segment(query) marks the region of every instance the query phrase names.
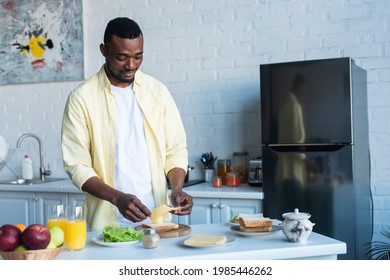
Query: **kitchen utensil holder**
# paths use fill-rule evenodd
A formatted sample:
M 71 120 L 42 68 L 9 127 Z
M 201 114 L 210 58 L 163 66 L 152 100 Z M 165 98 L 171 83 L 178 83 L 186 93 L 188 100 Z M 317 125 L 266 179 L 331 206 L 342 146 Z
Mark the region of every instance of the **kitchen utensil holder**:
M 213 181 L 214 173 L 215 173 L 214 169 L 204 169 L 205 178 L 205 182 L 211 183 Z

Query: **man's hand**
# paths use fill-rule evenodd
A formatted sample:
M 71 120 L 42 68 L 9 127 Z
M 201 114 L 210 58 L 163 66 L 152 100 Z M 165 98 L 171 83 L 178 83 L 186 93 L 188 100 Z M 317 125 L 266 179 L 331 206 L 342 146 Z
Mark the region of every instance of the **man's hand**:
M 133 222 L 139 222 L 145 220 L 151 213 L 149 209 L 134 195 L 126 194 L 107 185 L 97 177 L 92 177 L 86 181 L 82 187 L 83 191 L 87 192 L 94 196 L 104 200 L 108 201 L 117 207 L 121 214 L 127 219 Z
M 151 213 L 149 209 L 134 195 L 128 194 L 122 194 L 118 197 L 117 201 L 117 205 L 116 205 L 120 213 L 127 219 L 133 222 L 140 222 L 144 220 L 149 216 L 151 215 Z
M 181 215 L 187 215 L 191 213 L 193 205 L 193 201 L 192 197 L 183 191 L 181 190 L 176 190 L 178 191 L 173 190 L 171 193 L 171 201 L 173 206 L 175 207 L 179 207 L 179 209 L 171 212 L 172 214 Z
M 183 185 L 186 173 L 183 169 L 175 167 L 169 171 L 168 176 L 169 181 L 171 186 L 171 202 L 174 207 L 181 207 L 175 211 L 171 211 L 172 214 L 181 215 L 187 215 L 191 213 L 193 205 L 193 201 L 192 197 L 183 191 L 182 190 Z

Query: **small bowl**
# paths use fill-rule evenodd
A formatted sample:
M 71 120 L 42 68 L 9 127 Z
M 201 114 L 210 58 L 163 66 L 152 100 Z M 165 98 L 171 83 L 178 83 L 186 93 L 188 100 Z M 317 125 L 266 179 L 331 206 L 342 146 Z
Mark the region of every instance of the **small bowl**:
M 4 251 L 0 251 L 0 256 L 5 260 L 54 260 L 63 249 L 64 247 L 64 243 L 63 245 L 57 248 L 49 249 L 36 250 L 16 251 L 10 251 L 8 252 Z
M 285 213 L 282 215 L 284 219 L 282 223 L 282 230 L 288 241 L 293 242 L 305 242 L 309 236 L 312 232 L 313 227 L 315 224 L 310 222 L 309 218 L 312 216 L 310 214 L 306 213 L 299 212 L 299 209 L 295 208 L 294 212 Z

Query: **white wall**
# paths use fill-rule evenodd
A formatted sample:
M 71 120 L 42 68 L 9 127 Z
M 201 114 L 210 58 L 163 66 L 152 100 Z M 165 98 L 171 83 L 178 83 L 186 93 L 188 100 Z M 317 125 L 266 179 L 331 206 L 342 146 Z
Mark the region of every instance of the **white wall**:
M 187 132 L 190 164 L 197 166 L 191 177 L 200 177 L 200 163 L 199 158 L 202 153 L 211 151 L 220 158 L 230 158 L 233 151 L 249 150 L 251 158 L 260 154 L 259 77 L 259 64 L 277 62 L 352 56 L 357 64 L 368 71 L 368 92 L 371 162 L 372 166 L 371 179 L 374 198 L 375 233 L 390 227 L 390 100 L 388 96 L 390 88 L 390 0 L 319 0 L 315 1 L 305 0 L 157 0 L 84 0 L 84 22 L 85 72 L 87 77 L 98 70 L 103 62 L 98 46 L 102 40 L 103 31 L 109 19 L 119 16 L 129 16 L 139 22 L 145 37 L 145 56 L 143 70 L 164 82 L 170 89 L 180 109 Z M 62 167 L 59 132 L 63 108 L 67 94 L 80 82 L 0 86 L 0 134 L 6 137 L 11 148 L 15 145 L 18 137 L 24 132 L 35 132 L 43 138 L 45 159 L 56 176 L 65 176 Z M 34 140 L 29 145 L 26 140 L 25 148 L 34 153 Z M 18 163 L 15 156 L 12 164 L 16 167 Z

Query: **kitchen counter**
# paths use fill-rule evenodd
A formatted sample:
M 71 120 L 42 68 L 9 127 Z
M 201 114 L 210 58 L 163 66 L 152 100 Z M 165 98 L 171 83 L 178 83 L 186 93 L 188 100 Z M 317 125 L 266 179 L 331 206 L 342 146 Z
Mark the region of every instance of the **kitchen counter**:
M 241 186 L 237 187 L 230 187 L 224 186 L 221 188 L 214 188 L 211 183 L 199 183 L 201 184 L 192 185 L 184 188 L 183 190 L 194 196 L 199 197 L 217 198 L 258 199 L 263 199 L 263 195 L 262 188 L 258 187 L 252 187 L 246 184 L 242 184 Z M 79 189 L 75 186 L 72 183 L 69 179 L 65 179 L 59 181 L 44 183 L 45 184 L 25 185 L 12 185 L 0 184 L 0 191 L 16 191 L 14 192 L 22 191 L 45 192 L 72 193 L 81 193 Z
M 92 238 L 99 235 L 99 232 L 89 232 L 86 247 L 80 251 L 69 251 L 65 248 L 56 259 L 61 260 L 151 260 L 155 259 L 166 260 L 172 259 L 187 260 L 216 260 L 220 259 L 243 260 L 257 260 L 264 259 L 268 260 L 277 259 L 337 259 L 337 255 L 346 253 L 346 244 L 342 242 L 313 232 L 305 243 L 294 243 L 288 242 L 281 230 L 272 235 L 255 237 L 241 236 L 233 232 L 227 224 L 203 224 L 201 225 L 191 225 L 192 231 L 189 235 L 175 238 L 171 238 L 161 239 L 159 247 L 154 249 L 144 249 L 140 242 L 134 244 L 130 247 L 108 247 L 95 244 L 92 240 Z M 234 242 L 221 247 L 207 248 L 193 248 L 182 245 L 183 241 L 192 234 L 226 235 L 230 238 L 235 238 Z
M 42 184 L 35 184 L 31 185 L 23 184 L 18 185 L 14 184 L 0 184 L 0 191 L 13 191 L 17 192 L 20 191 L 43 192 L 47 192 L 70 193 L 80 193 L 80 191 L 77 187 L 72 184 L 71 180 L 67 178 L 63 178 L 63 179 L 57 181 L 44 183 Z
M 223 186 L 220 188 L 216 188 L 212 186 L 212 183 L 202 183 L 182 189 L 187 192 L 193 196 L 199 197 L 212 198 L 226 198 L 249 199 L 263 199 L 264 197 L 261 187 L 253 187 L 246 184 L 242 184 L 238 187 L 233 187 Z
M 21 223 L 25 224 L 40 223 L 44 224 L 46 220 L 46 208 L 49 203 L 82 204 L 85 198 L 85 194 L 72 184 L 71 179 L 67 178 L 62 180 L 40 184 L 27 185 L 23 184 L 18 185 L 14 184 L 0 184 L 0 212 L 5 213 L 11 209 L 10 215 L 0 215 L 0 224 L 11 223 Z M 188 186 L 183 189 L 194 197 L 194 203 L 193 214 L 186 216 L 173 216 L 175 222 L 185 224 L 194 224 L 219 223 L 228 221 L 234 213 L 243 212 L 253 213 L 261 211 L 263 194 L 261 188 L 248 186 L 243 184 L 238 187 L 229 187 L 215 188 L 209 183 L 202 183 L 200 184 Z

